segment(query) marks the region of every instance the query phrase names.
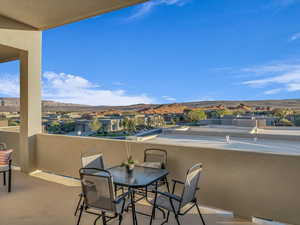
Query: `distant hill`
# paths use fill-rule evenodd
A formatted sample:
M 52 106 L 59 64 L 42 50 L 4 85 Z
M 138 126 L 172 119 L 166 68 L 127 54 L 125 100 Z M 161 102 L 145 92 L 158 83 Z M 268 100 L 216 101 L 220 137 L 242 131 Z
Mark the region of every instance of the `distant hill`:
M 86 105 L 75 104 L 67 103 L 63 103 L 52 101 L 44 100 L 46 101 L 42 101 L 42 105 L 43 111 L 78 111 L 79 109 L 89 107 Z M 19 111 L 20 103 L 20 102 L 19 98 L 0 98 L 0 112 L 14 112 Z
M 184 109 L 199 109 L 208 108 L 217 109 L 228 108 L 248 110 L 252 108 L 266 108 L 268 107 L 273 109 L 278 108 L 289 108 L 295 110 L 300 110 L 300 99 L 288 99 L 286 100 L 264 100 L 242 101 L 206 101 L 192 102 L 188 102 L 169 104 L 141 104 L 125 106 L 105 106 L 87 107 L 93 111 L 108 111 L 112 110 L 121 111 L 134 111 L 146 114 L 159 113 L 178 113 L 183 112 Z
M 94 112 L 113 111 L 119 112 L 126 111 L 133 111 L 142 113 L 146 114 L 159 113 L 178 113 L 182 112 L 186 108 L 194 109 L 199 108 L 220 108 L 224 107 L 229 108 L 245 109 L 258 107 L 283 108 L 289 108 L 295 110 L 300 110 L 300 99 L 287 99 L 285 100 L 263 100 L 241 101 L 209 101 L 189 102 L 169 104 L 138 104 L 126 106 L 94 106 L 75 104 L 55 102 L 56 101 L 43 101 L 42 103 L 43 111 L 90 111 Z M 19 111 L 19 98 L 0 98 L 0 112 L 8 112 Z
M 138 110 L 139 113 L 146 114 L 164 114 L 177 113 L 181 113 L 186 109 L 189 107 L 182 105 L 184 104 L 164 104 L 162 105 L 154 106 L 141 109 L 142 110 Z

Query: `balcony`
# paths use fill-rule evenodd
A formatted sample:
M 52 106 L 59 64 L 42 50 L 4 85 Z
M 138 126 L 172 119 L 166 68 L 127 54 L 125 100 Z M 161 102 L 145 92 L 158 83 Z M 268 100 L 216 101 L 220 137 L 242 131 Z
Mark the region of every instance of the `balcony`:
M 231 217 L 214 213 L 206 215 L 211 224 L 225 223 L 240 224 L 236 221 L 245 221 L 241 224 L 250 224 L 252 217 L 266 218 L 291 224 L 299 224 L 299 199 L 296 198 L 300 186 L 298 175 L 300 170 L 299 157 L 295 156 L 242 151 L 223 150 L 210 148 L 147 143 L 131 141 L 111 140 L 83 137 L 74 137 L 57 135 L 37 134 L 36 139 L 36 150 L 33 156 L 36 169 L 54 174 L 73 177 L 78 177 L 78 170 L 80 166 L 80 156 L 82 152 L 92 149 L 103 152 L 107 166 L 119 165 L 126 157 L 126 148 L 129 148 L 134 158 L 142 162 L 143 158 L 143 149 L 151 147 L 163 148 L 168 151 L 170 178 L 184 179 L 185 171 L 196 162 L 202 162 L 204 166 L 204 172 L 200 182 L 201 190 L 198 197 L 202 206 L 220 209 L 233 212 L 234 218 L 242 218 L 243 220 L 235 220 Z M 13 188 L 13 192 L 9 195 L 1 187 L 1 200 L 6 202 L 1 205 L 1 211 L 7 212 L 8 224 L 25 224 L 17 220 L 21 218 L 28 217 L 31 222 L 28 224 L 45 224 L 49 220 L 58 221 L 54 224 L 60 224 L 59 221 L 68 221 L 68 225 L 74 223 L 73 211 L 76 204 L 79 187 L 72 188 L 59 184 L 51 183 L 32 177 L 20 172 L 15 172 Z M 15 132 L 0 131 L 0 142 L 6 141 L 9 147 L 15 148 L 14 164 L 18 166 L 20 157 L 18 142 L 19 134 Z M 190 215 L 183 219 L 184 224 L 193 224 L 190 220 L 199 225 L 196 215 Z M 144 210 L 149 210 L 148 206 L 143 206 Z M 149 220 L 140 216 L 140 220 Z M 10 210 L 17 207 L 21 210 Z M 126 216 L 126 220 L 130 220 L 130 216 Z M 31 218 L 30 213 L 36 215 Z
M 69 187 L 64 185 L 46 181 L 32 177 L 20 172 L 14 172 L 14 189 L 13 193 L 9 194 L 6 193 L 4 188 L 0 187 L 1 193 L 0 191 L 1 206 L 0 204 L 1 215 L 6 215 L 1 217 L 1 224 L 12 225 L 54 225 L 71 225 L 76 224 L 76 217 L 73 216 L 74 207 L 77 202 L 78 193 L 80 193 L 80 187 Z M 208 225 L 226 224 L 231 225 L 250 225 L 251 223 L 245 220 L 235 219 L 230 215 L 218 213 L 212 210 L 204 209 L 203 210 Z M 198 215 L 192 212 L 181 220 L 183 224 L 198 225 L 199 223 L 199 219 Z M 81 224 L 93 224 L 95 216 L 84 214 Z M 148 206 L 142 203 L 137 206 L 139 210 L 147 213 L 151 212 L 151 208 Z M 131 217 L 131 213 L 127 213 L 126 212 L 123 225 L 128 225 L 132 224 Z M 139 224 L 149 224 L 149 218 L 144 216 L 138 216 Z M 162 220 L 160 214 L 154 224 L 159 224 Z M 118 224 L 116 220 L 109 224 Z M 170 224 L 175 224 L 171 217 Z

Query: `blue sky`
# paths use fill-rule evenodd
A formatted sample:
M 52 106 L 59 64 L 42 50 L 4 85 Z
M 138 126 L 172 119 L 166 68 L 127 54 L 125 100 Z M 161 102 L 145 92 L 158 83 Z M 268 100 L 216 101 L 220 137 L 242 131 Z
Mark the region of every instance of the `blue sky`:
M 300 98 L 300 0 L 156 0 L 137 6 L 128 8 L 43 32 L 43 98 L 58 101 L 96 105 L 123 105 L 139 103 L 165 103 L 210 100 L 238 100 Z M 18 62 L 0 64 L 0 96 L 18 96 Z

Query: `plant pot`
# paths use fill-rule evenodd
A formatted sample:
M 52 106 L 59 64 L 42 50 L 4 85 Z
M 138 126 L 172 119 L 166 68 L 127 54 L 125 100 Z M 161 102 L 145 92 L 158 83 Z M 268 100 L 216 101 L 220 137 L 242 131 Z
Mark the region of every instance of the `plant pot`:
M 126 168 L 127 172 L 132 172 L 134 169 L 135 165 L 133 164 L 130 164 L 126 165 Z

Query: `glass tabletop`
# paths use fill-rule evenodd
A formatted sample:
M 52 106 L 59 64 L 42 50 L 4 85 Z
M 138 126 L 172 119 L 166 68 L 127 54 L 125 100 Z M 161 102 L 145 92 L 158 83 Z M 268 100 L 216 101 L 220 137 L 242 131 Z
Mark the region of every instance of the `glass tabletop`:
M 136 166 L 133 170 L 132 172 L 128 172 L 126 168 L 122 166 L 118 166 L 108 169 L 108 170 L 111 174 L 113 178 L 114 183 L 121 186 L 132 187 L 134 188 L 145 187 L 154 183 L 160 180 L 168 175 L 168 171 L 164 169 L 159 169 L 146 167 Z

